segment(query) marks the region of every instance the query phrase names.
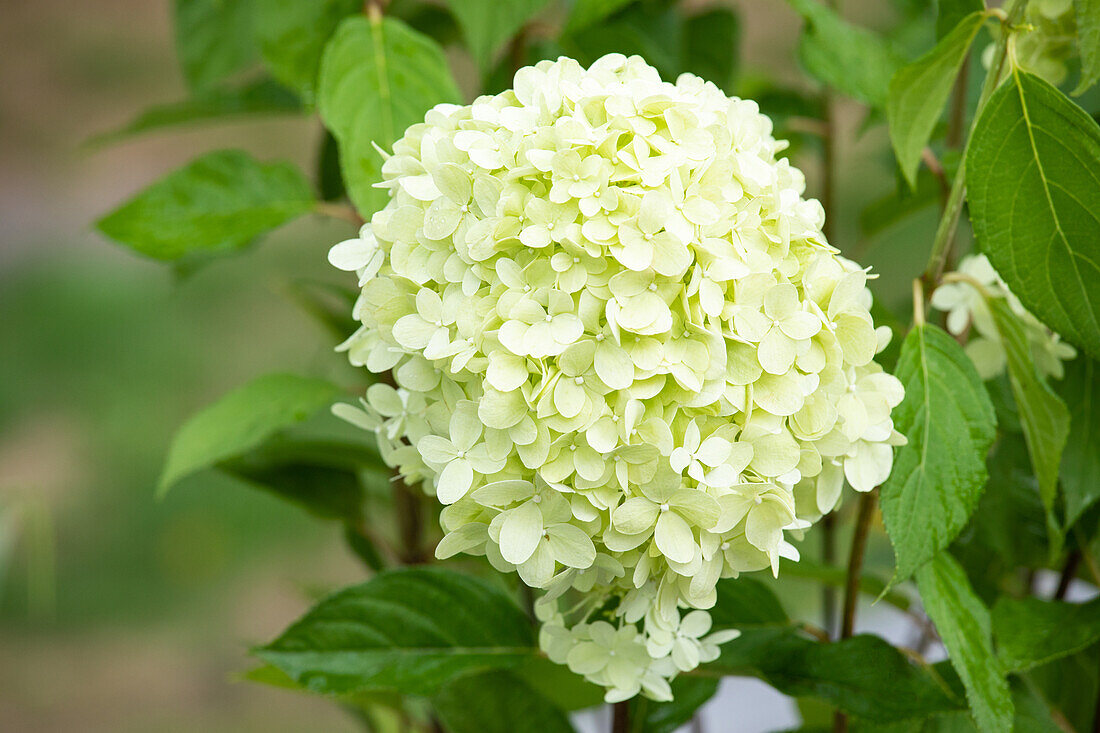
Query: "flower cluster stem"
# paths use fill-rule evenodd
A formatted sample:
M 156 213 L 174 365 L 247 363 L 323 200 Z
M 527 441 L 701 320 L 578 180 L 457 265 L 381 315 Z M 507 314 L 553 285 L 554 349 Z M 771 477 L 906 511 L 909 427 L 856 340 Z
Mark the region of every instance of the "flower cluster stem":
M 934 239 L 927 265 L 922 277 L 926 295 L 934 288 L 942 274 L 951 250 L 966 196 L 966 174 L 965 161 L 970 137 L 963 148 L 963 155 L 949 193 Z M 1026 1 L 1009 0 L 1011 5 L 1002 24 L 1002 32 L 995 48 L 994 59 L 984 81 L 974 119 L 975 123 L 998 85 L 1007 53 L 1010 28 L 1026 6 Z
M 630 733 L 630 706 L 629 701 L 622 701 L 614 704 L 612 710 L 612 720 L 611 733 Z
M 843 640 L 853 636 L 863 563 L 870 525 L 875 512 L 878 489 L 860 495 L 858 514 L 852 540 L 847 571 L 843 613 L 840 636 Z M 848 719 L 845 713 L 837 711 L 834 717 L 833 733 L 845 733 L 848 729 Z

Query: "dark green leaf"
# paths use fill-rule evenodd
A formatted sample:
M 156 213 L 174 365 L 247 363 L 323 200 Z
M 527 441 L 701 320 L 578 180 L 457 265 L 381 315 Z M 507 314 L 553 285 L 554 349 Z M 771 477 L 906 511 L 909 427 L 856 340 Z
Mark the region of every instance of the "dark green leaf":
M 236 88 L 215 88 L 178 102 L 150 107 L 120 129 L 98 135 L 90 140 L 91 145 L 109 143 L 138 134 L 173 126 L 218 121 L 229 118 L 257 115 L 300 113 L 302 107 L 296 96 L 283 87 L 269 79 L 260 79 Z
M 789 620 L 778 599 L 768 585 L 761 581 L 746 575 L 736 578 L 721 579 L 716 586 L 717 600 L 713 608 L 709 609 L 714 629 L 739 628 L 749 625 L 778 624 L 787 624 Z
M 257 54 L 253 32 L 253 0 L 175 0 L 175 26 L 177 50 L 185 76 L 190 86 L 198 90 L 205 89 L 252 62 Z
M 1100 695 L 1100 665 L 1096 664 L 1100 656 L 1100 645 L 1095 645 L 1086 650 L 1034 668 L 1026 674 L 1026 679 L 1043 697 L 1047 704 L 1059 712 L 1068 725 L 1061 726 L 1062 730 L 1088 731 L 1095 722 L 1097 700 Z
M 320 198 L 324 201 L 334 201 L 342 198 L 346 195 L 346 191 L 340 167 L 339 146 L 333 134 L 326 130 L 321 142 L 320 148 L 317 158 L 317 186 L 320 194 Z
M 1100 0 L 1074 0 L 1074 6 L 1077 29 L 1077 41 L 1078 49 L 1081 59 L 1081 79 L 1074 93 L 1079 95 L 1100 80 Z
M 1052 516 L 1056 492 L 1059 467 L 1069 431 L 1070 416 L 1067 407 L 1047 383 L 1036 367 L 1026 332 L 1023 325 L 1004 299 L 992 298 L 987 301 L 1007 356 L 1007 369 L 1032 465 L 1039 483 L 1039 493 L 1048 514 Z
M 538 731 L 548 733 L 571 733 L 575 730 L 563 712 L 525 682 L 507 670 L 490 670 L 453 679 L 442 686 L 432 699 L 434 709 L 450 733 L 512 733 L 536 727 Z
M 715 84 L 729 93 L 733 92 L 733 84 L 739 56 L 740 28 L 738 17 L 732 10 L 725 8 L 717 8 L 687 18 L 684 29 L 685 70 Z
M 460 102 L 459 92 L 451 76 L 441 50 L 436 43 L 393 18 L 353 17 L 343 21 L 327 47 L 322 61 L 319 88 L 319 108 L 326 125 L 338 141 L 344 180 L 353 203 L 366 218 L 388 200 L 387 193 L 372 186 L 379 181 L 382 159 L 371 143 L 387 149 L 413 124 L 423 121 L 425 113 L 438 102 Z
M 891 140 L 900 168 L 911 187 L 915 188 L 917 171 L 920 165 L 921 153 L 930 140 L 933 131 L 952 90 L 956 76 L 985 17 L 984 12 L 976 12 L 967 16 L 929 52 L 914 62 L 899 69 L 890 82 L 886 112 Z
M 540 694 L 544 696 L 562 710 L 574 711 L 598 706 L 603 704 L 605 690 L 571 671 L 566 665 L 557 664 L 542 656 L 534 656 L 521 662 L 509 670 L 512 674 L 521 679 Z
M 1100 368 L 1094 360 L 1082 355 L 1065 366 L 1065 374 L 1057 389 L 1070 411 L 1070 433 L 1063 453 L 1060 474 L 1065 503 L 1065 527 L 1071 527 L 1089 507 L 1100 500 Z
M 961 20 L 971 13 L 985 9 L 983 0 L 937 0 L 936 34 L 938 39 L 945 37 L 956 27 Z
M 390 473 L 376 453 L 358 445 L 275 437 L 266 441 L 261 447 L 219 464 L 219 470 L 277 495 L 298 505 L 317 517 L 324 519 L 338 519 L 353 523 L 361 521 L 364 489 L 359 474 L 362 469 L 370 473 L 363 477 L 383 486 L 389 479 Z
M 253 0 L 256 8 L 255 32 L 263 59 L 273 76 L 288 86 L 298 91 L 306 101 L 312 103 L 315 96 L 320 61 L 326 44 L 341 20 L 362 9 L 362 2 L 354 0 Z
M 371 689 L 394 689 L 408 694 L 431 695 L 448 681 L 465 674 L 513 666 L 536 654 L 534 634 L 528 618 L 506 594 L 482 580 L 437 568 L 419 567 L 384 572 L 364 584 L 353 586 L 323 600 L 272 643 L 255 651 L 260 658 L 286 672 L 300 685 L 318 693 L 340 693 Z
M 890 78 L 906 62 L 884 39 L 871 31 L 848 23 L 832 10 L 816 0 L 788 0 L 789 4 L 804 18 L 805 24 L 799 47 L 800 60 L 805 69 L 818 80 L 842 93 L 876 107 L 883 107 L 886 103 Z
M 309 184 L 296 168 L 284 162 L 264 164 L 242 151 L 227 150 L 210 153 L 167 175 L 97 222 L 96 226 L 103 234 L 143 254 L 162 260 L 178 260 L 183 257 L 222 254 L 245 247 L 259 236 L 310 210 L 313 202 Z
M 780 575 L 784 577 L 804 578 L 837 588 L 845 588 L 847 581 L 847 568 L 838 566 L 820 565 L 804 557 L 797 562 L 781 563 Z M 908 597 L 894 590 L 888 590 L 888 583 L 872 574 L 864 572 L 861 576 L 859 584 L 859 591 L 903 610 L 908 610 L 912 604 Z
M 605 54 L 615 52 L 627 55 L 638 54 L 656 68 L 665 80 L 674 80 L 683 70 L 683 54 L 684 16 L 674 8 L 660 3 L 637 3 L 626 8 L 605 22 L 591 26 L 561 39 L 565 51 L 586 66 Z
M 751 627 L 744 630 L 741 637 L 723 645 L 721 658 L 701 668 L 711 673 L 726 675 L 757 675 L 786 695 L 819 697 L 847 713 L 880 723 L 888 723 L 961 708 L 962 703 L 943 689 L 928 672 L 913 665 L 899 651 L 878 636 L 860 635 L 834 643 L 820 643 L 803 637 L 790 627 Z
M 494 55 L 503 44 L 547 4 L 548 0 L 510 0 L 504 3 L 497 0 L 448 0 L 449 6 L 463 32 L 467 46 L 482 72 L 486 73 L 490 70 Z
M 682 676 L 675 679 L 671 684 L 674 700 L 667 702 L 658 702 L 639 696 L 630 701 L 630 720 L 632 733 L 672 733 L 692 720 L 697 710 L 712 698 L 718 690 L 719 680 L 712 678 L 690 677 Z
M 563 32 L 568 34 L 576 32 L 600 22 L 604 20 L 633 1 L 634 0 L 576 0 L 569 15 Z
M 1035 597 L 1021 599 L 1001 598 L 994 607 L 992 615 L 994 637 L 997 641 L 999 656 L 1011 671 L 1023 671 L 1085 649 L 1100 639 L 1100 597 L 1082 604 L 1043 600 Z
M 255 448 L 278 431 L 300 422 L 332 404 L 339 395 L 339 389 L 326 381 L 288 374 L 271 374 L 256 379 L 227 394 L 189 419 L 176 433 L 159 485 L 163 492 L 183 477 Z
M 897 558 L 895 583 L 905 579 L 957 537 L 979 501 L 986 479 L 985 458 L 996 434 L 994 412 L 987 393 L 973 365 L 956 341 L 941 329 L 931 325 L 917 325 L 904 342 L 895 374 L 905 386 L 905 398 L 893 415 L 895 428 L 907 437 L 909 443 L 897 450 L 893 471 L 880 490 L 884 522 Z
M 1010 78 L 991 97 L 975 126 L 966 160 L 970 214 L 979 245 L 1025 307 L 1061 335 L 1100 359 L 1100 125 L 1049 83 L 1015 68 Z

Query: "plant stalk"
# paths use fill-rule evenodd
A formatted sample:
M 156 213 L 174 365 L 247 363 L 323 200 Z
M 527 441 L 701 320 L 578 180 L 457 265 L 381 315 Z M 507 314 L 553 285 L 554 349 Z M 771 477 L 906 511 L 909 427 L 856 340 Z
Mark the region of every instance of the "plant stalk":
M 614 704 L 612 710 L 612 718 L 611 733 L 630 733 L 630 706 L 629 701 L 621 701 Z
M 874 515 L 878 490 L 877 486 L 872 491 L 861 494 L 856 523 L 849 556 L 842 623 L 840 634 L 841 640 L 853 637 L 856 612 L 859 595 L 859 587 L 870 524 Z M 834 715 L 833 733 L 845 733 L 848 729 L 848 719 L 846 714 L 838 710 Z
M 922 279 L 926 294 L 930 294 L 938 282 L 949 256 L 961 215 L 966 192 L 966 172 L 965 161 L 970 142 L 969 136 L 962 150 L 962 157 L 934 238 L 932 249 Z M 998 85 L 1007 52 L 1010 27 L 1022 12 L 1026 2 L 1014 2 L 1010 0 L 1011 6 L 1002 24 L 1002 32 L 995 48 L 994 60 L 984 82 L 975 114 L 974 123 L 978 120 L 988 100 Z

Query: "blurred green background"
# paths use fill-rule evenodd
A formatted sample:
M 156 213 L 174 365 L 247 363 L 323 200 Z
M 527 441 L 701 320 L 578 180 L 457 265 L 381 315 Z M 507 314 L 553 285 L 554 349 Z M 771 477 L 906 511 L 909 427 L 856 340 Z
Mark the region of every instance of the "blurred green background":
M 285 273 L 333 279 L 324 257 L 329 246 L 353 232 L 348 225 L 314 218 L 291 225 L 248 253 L 183 277 L 113 246 L 91 232 L 91 221 L 144 185 L 206 150 L 241 147 L 265 159 L 281 157 L 306 165 L 322 136 L 317 120 L 291 117 L 248 120 L 136 138 L 105 148 L 85 145 L 89 137 L 121 126 L 144 107 L 186 95 L 175 61 L 169 2 L 140 0 L 42 1 L 3 0 L 0 30 L 0 333 L 0 731 L 247 731 L 354 730 L 352 721 L 325 701 L 231 680 L 248 665 L 247 646 L 273 636 L 303 610 L 318 592 L 363 577 L 335 530 L 260 492 L 196 476 L 158 502 L 153 489 L 174 428 L 191 412 L 250 377 L 278 369 L 338 377 L 345 368 L 332 340 L 287 295 Z M 860 232 L 859 211 L 896 187 L 884 126 L 862 133 L 859 109 L 843 105 L 837 244 L 884 274 L 875 287 L 893 306 L 908 300 L 908 278 L 923 264 L 935 207 L 868 238 Z M 731 0 L 741 17 L 740 69 L 745 88 L 763 75 L 808 90 L 794 61 L 799 21 L 779 0 Z M 850 19 L 888 30 L 906 5 L 853 1 L 845 5 Z M 821 195 L 815 149 L 804 145 L 794 157 L 807 173 L 810 196 Z M 791 602 L 813 605 L 807 586 L 794 583 L 784 591 Z M 904 47 L 930 43 L 930 24 L 922 37 L 896 39 Z M 875 553 L 885 567 L 890 553 L 881 543 Z M 472 67 L 456 58 L 459 79 Z

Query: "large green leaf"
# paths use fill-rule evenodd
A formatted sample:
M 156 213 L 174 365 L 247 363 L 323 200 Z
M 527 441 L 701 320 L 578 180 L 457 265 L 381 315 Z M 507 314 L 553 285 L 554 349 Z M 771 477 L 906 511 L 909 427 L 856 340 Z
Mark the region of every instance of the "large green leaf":
M 460 102 L 460 94 L 451 76 L 441 50 L 435 42 L 392 18 L 372 17 L 350 17 L 341 23 L 326 49 L 322 60 L 318 96 L 320 115 L 339 143 L 341 164 L 350 197 L 366 219 L 389 199 L 386 192 L 372 186 L 380 180 L 382 158 L 372 145 L 388 150 L 410 125 L 423 121 L 425 113 L 438 102 Z
M 1088 649 L 1033 668 L 1026 673 L 1026 678 L 1059 713 L 1064 722 L 1060 730 L 1089 731 L 1096 719 L 1096 706 L 1100 691 L 1100 665 L 1096 664 L 1100 656 L 1100 644 L 1096 644 Z
M 575 0 L 563 30 L 564 33 L 572 33 L 586 28 L 602 21 L 635 0 Z
M 263 60 L 275 78 L 299 92 L 307 102 L 312 102 L 315 96 L 320 61 L 326 44 L 341 20 L 363 8 L 360 0 L 312 0 L 305 2 L 298 0 L 252 0 L 256 7 L 255 32 Z
M 936 33 L 937 39 L 941 39 L 947 35 L 967 16 L 973 12 L 985 10 L 983 0 L 937 0 Z
M 393 689 L 409 694 L 431 695 L 449 681 L 468 673 L 511 667 L 537 653 L 533 629 L 526 615 L 501 591 L 482 580 L 438 568 L 420 567 L 385 572 L 361 585 L 350 587 L 321 601 L 272 643 L 255 651 L 265 661 L 282 670 L 302 686 L 320 693 L 345 693 L 358 690 Z
M 486 74 L 491 68 L 494 55 L 504 43 L 547 4 L 549 0 L 510 0 L 503 2 L 496 0 L 448 0 L 448 4 L 462 30 L 468 48 L 481 71 Z
M 280 162 L 264 164 L 242 151 L 226 150 L 210 153 L 167 175 L 97 222 L 96 226 L 103 234 L 147 256 L 167 260 L 222 254 L 243 248 L 261 235 L 310 210 L 314 202 L 309 183 L 291 164 Z
M 279 431 L 304 420 L 333 403 L 341 393 L 338 388 L 326 381 L 289 374 L 271 374 L 256 379 L 234 390 L 190 418 L 176 433 L 159 485 L 162 492 L 186 476 L 257 447 L 265 440 Z
M 194 89 L 205 89 L 249 64 L 257 56 L 253 32 L 253 0 L 175 0 L 175 26 L 177 50 L 186 80 Z
M 989 611 L 974 593 L 961 566 L 945 551 L 917 571 L 917 582 L 926 611 L 933 622 L 964 685 L 971 710 L 980 730 L 989 733 L 1011 730 L 1014 711 L 1005 669 L 993 654 Z
M 1007 368 L 1014 397 L 1018 410 L 1032 466 L 1038 479 L 1040 496 L 1048 513 L 1052 518 L 1060 463 L 1068 435 L 1070 419 L 1067 407 L 1037 370 L 1024 326 L 1003 298 L 992 298 L 987 301 L 1007 356 Z
M 966 523 L 979 500 L 986 480 L 985 458 L 995 436 L 995 416 L 989 397 L 971 361 L 952 337 L 934 325 L 917 325 L 905 339 L 895 374 L 905 386 L 905 398 L 894 413 L 895 427 L 909 439 L 896 453 L 893 471 L 880 490 L 883 519 L 897 558 L 895 581 L 904 580 L 953 540 Z
M 800 61 L 807 71 L 820 81 L 842 93 L 879 108 L 885 106 L 891 77 L 906 62 L 886 40 L 869 30 L 848 23 L 835 12 L 816 0 L 788 0 L 789 4 L 804 18 L 805 24 L 799 47 Z
M 739 59 L 740 26 L 738 16 L 729 8 L 713 8 L 697 15 L 689 16 L 684 25 L 684 70 L 713 83 L 732 94 L 734 81 Z
M 1085 649 L 1100 639 L 1100 597 L 1082 604 L 1043 600 L 1035 597 L 1015 599 L 1005 597 L 999 600 L 992 610 L 993 631 L 998 647 L 999 656 L 1011 671 L 1023 671 Z
M 913 665 L 903 654 L 878 636 L 860 635 L 833 643 L 822 643 L 808 639 L 789 627 L 751 627 L 745 629 L 741 637 L 723 645 L 721 658 L 701 668 L 705 672 L 724 675 L 756 675 L 785 694 L 797 697 L 809 696 L 819 698 L 849 714 L 880 723 L 890 723 L 962 708 L 962 702 L 943 689 L 926 670 Z
M 445 683 L 432 698 L 433 707 L 449 733 L 511 733 L 536 727 L 538 731 L 548 733 L 573 733 L 574 729 L 564 712 L 522 680 L 507 670 L 490 670 L 484 672 L 458 677 Z
M 1070 431 L 1062 457 L 1060 477 L 1065 503 L 1065 527 L 1070 527 L 1095 503 L 1100 500 L 1100 367 L 1097 362 L 1083 355 L 1065 365 L 1065 374 L 1057 389 L 1070 411 Z
M 718 691 L 719 679 L 710 678 L 679 676 L 671 682 L 673 700 L 666 702 L 657 702 L 638 695 L 630 701 L 630 717 L 632 733 L 672 733 L 691 721 L 698 709 L 710 700 Z
M 684 69 L 685 16 L 675 6 L 657 1 L 631 4 L 604 22 L 592 25 L 563 37 L 560 41 L 566 54 L 587 66 L 603 55 L 610 53 L 641 56 L 660 73 L 663 79 L 674 80 Z
M 153 106 L 147 109 L 121 128 L 95 136 L 89 142 L 94 145 L 108 143 L 135 135 L 174 126 L 217 121 L 231 118 L 257 115 L 297 113 L 302 110 L 301 103 L 293 93 L 269 79 L 262 78 L 238 87 L 220 87 L 198 93 L 194 96 L 177 102 Z
M 1077 28 L 1077 43 L 1081 61 L 1081 80 L 1074 94 L 1080 94 L 1100 80 L 1100 0 L 1074 0 L 1075 17 Z
M 912 188 L 916 188 L 916 176 L 923 150 L 928 143 L 952 90 L 956 76 L 985 17 L 984 12 L 975 12 L 967 16 L 929 52 L 914 62 L 899 69 L 890 82 L 886 111 L 891 141 L 902 172 Z
M 991 97 L 976 124 L 967 153 L 969 211 L 978 243 L 1016 296 L 1046 324 L 1096 358 L 1100 358 L 1100 125 L 1052 85 L 1037 77 L 1014 68 L 1011 77 Z
M 733 628 L 740 628 L 749 625 L 784 624 L 790 620 L 771 588 L 766 583 L 751 577 L 743 575 L 737 578 L 728 578 L 720 580 L 716 587 L 717 599 L 714 606 L 709 610 L 714 628 L 718 629 Z

